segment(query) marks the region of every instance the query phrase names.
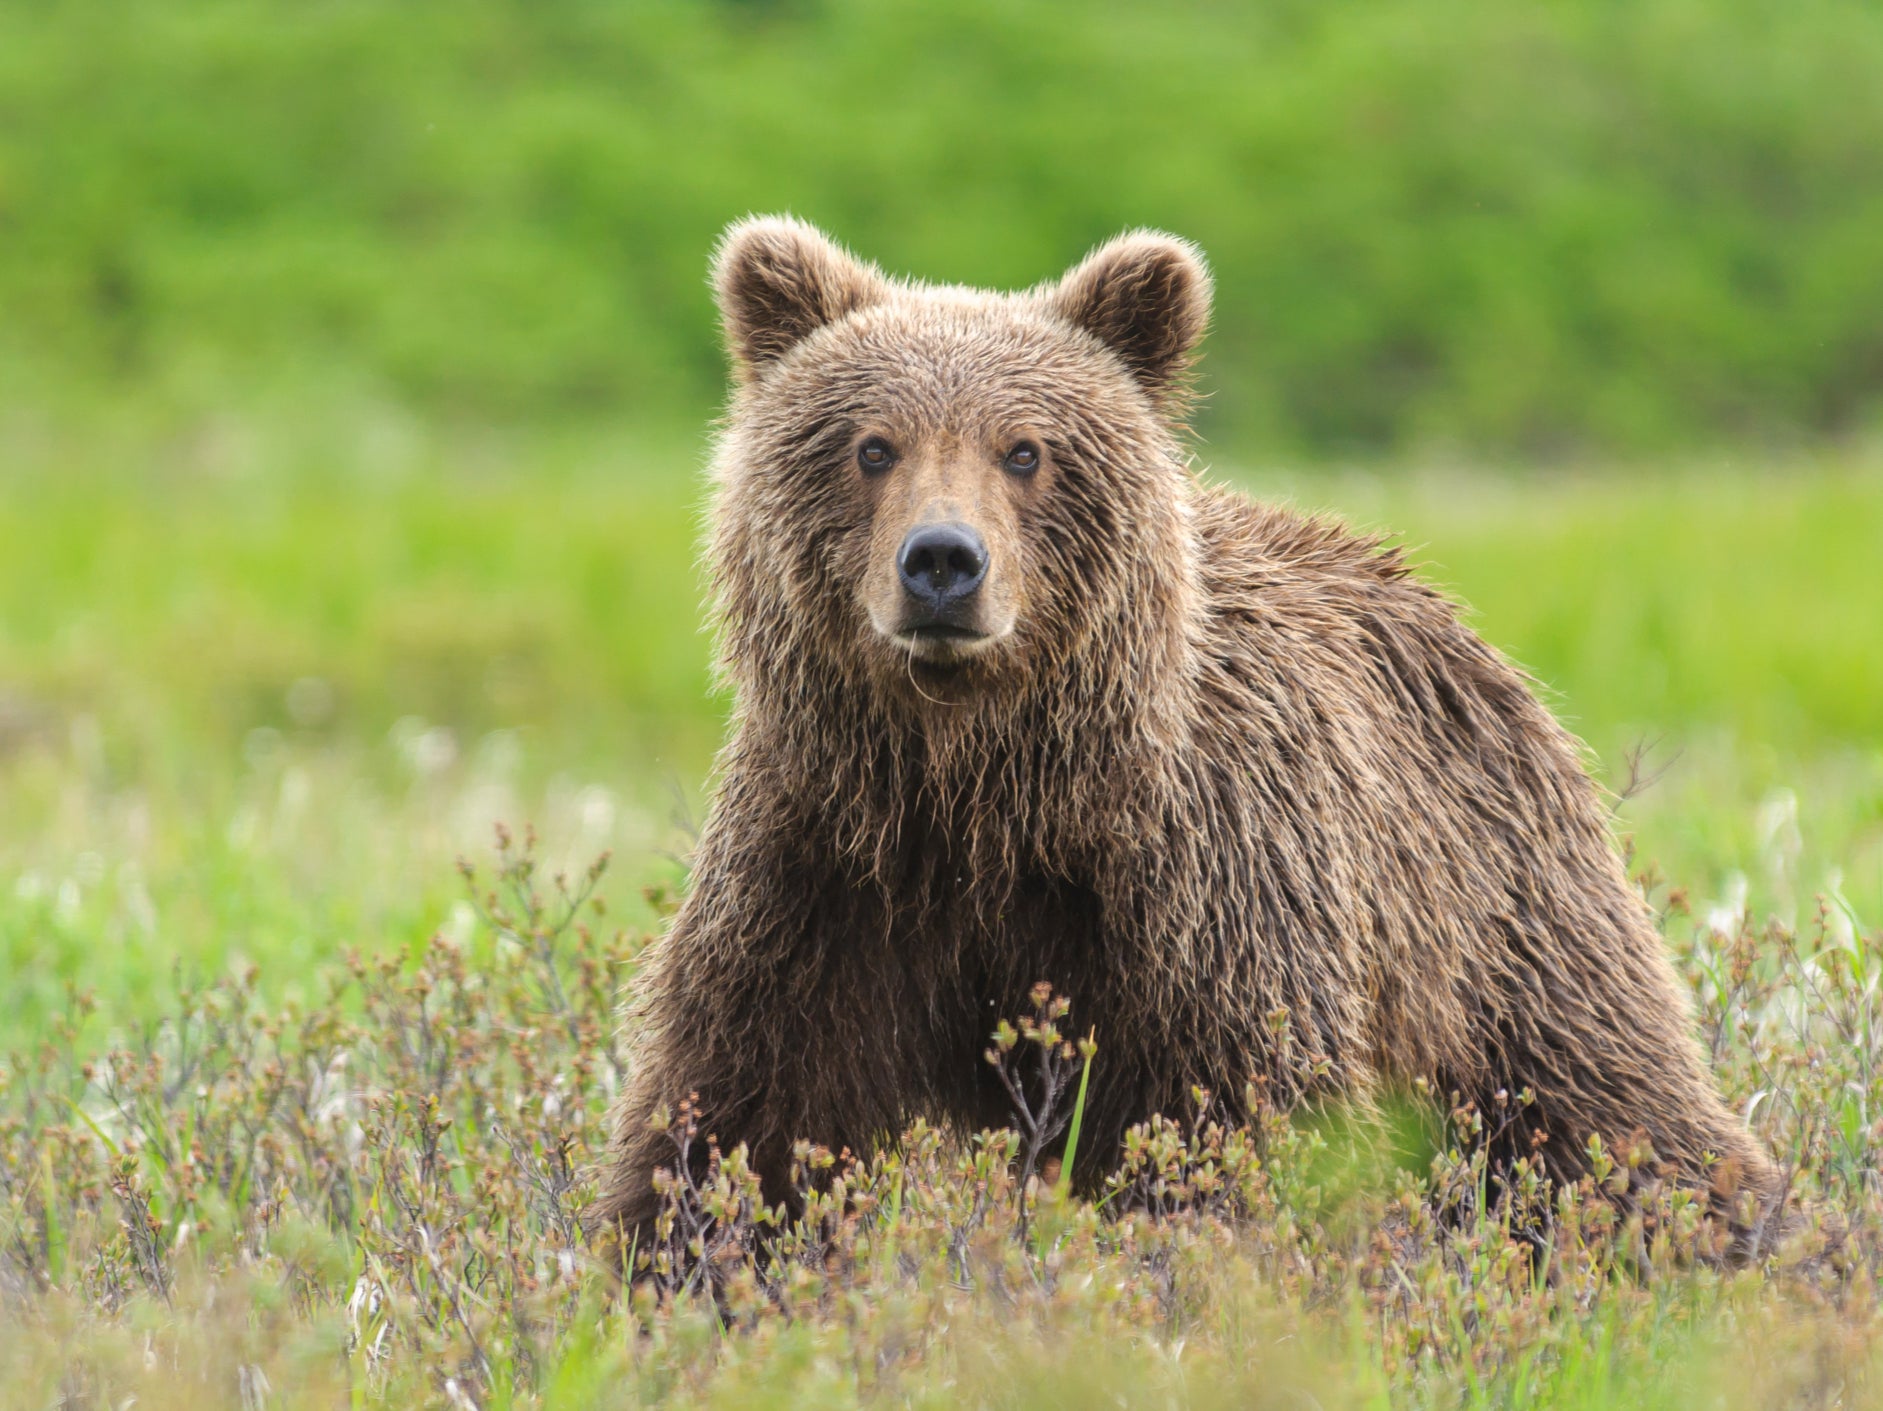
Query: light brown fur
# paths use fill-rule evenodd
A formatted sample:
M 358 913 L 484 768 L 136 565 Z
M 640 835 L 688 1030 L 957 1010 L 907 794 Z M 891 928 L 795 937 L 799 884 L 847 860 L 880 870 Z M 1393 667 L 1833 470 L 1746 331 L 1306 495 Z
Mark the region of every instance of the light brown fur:
M 647 1126 L 653 1108 L 699 1092 L 707 1132 L 748 1146 L 775 1199 L 796 1138 L 864 1151 L 921 1114 L 967 1127 L 1002 1124 L 1008 1109 L 981 1056 L 990 1030 L 1047 979 L 1099 1039 L 1079 1178 L 1089 1183 L 1114 1161 L 1129 1124 L 1184 1109 L 1193 1083 L 1234 1101 L 1253 1075 L 1283 1101 L 1425 1083 L 1481 1102 L 1528 1086 L 1536 1098 L 1506 1142 L 1567 1178 L 1583 1173 L 1591 1133 L 1618 1146 L 1640 1131 L 1682 1181 L 1768 1199 L 1778 1184 L 1768 1159 L 1719 1097 L 1690 1036 L 1686 999 L 1610 839 L 1606 810 L 1574 743 L 1513 669 L 1378 541 L 1199 482 L 1180 441 L 1190 355 L 1207 322 L 1209 279 L 1197 252 L 1170 237 L 1138 233 L 1111 243 L 1059 282 L 1014 295 L 892 281 L 794 221 L 735 225 L 719 251 L 715 274 L 738 380 L 714 470 L 711 549 L 723 667 L 738 704 L 686 904 L 638 979 L 632 1083 L 622 1102 L 596 1227 L 633 1233 L 654 1214 L 652 1172 L 668 1150 Z M 991 561 L 972 643 L 936 645 L 897 634 L 896 544 L 938 514 L 976 525 Z M 856 454 L 869 436 L 895 446 L 893 468 L 865 475 Z M 1010 475 L 1000 458 L 1022 439 L 1042 449 L 1037 472 Z M 1281 1052 L 1272 1017 L 1285 1009 L 1293 1056 Z

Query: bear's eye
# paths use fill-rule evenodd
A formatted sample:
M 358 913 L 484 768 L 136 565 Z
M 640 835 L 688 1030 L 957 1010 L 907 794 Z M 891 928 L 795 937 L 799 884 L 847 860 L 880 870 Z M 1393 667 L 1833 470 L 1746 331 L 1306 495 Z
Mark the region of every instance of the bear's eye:
M 1032 443 L 1023 441 L 1012 448 L 1005 457 L 1003 464 L 1007 471 L 1016 475 L 1029 475 L 1038 468 L 1040 461 L 1040 450 Z
M 896 456 L 892 447 L 880 437 L 872 437 L 865 440 L 858 448 L 857 457 L 859 465 L 865 472 L 878 473 L 888 470 L 895 462 Z

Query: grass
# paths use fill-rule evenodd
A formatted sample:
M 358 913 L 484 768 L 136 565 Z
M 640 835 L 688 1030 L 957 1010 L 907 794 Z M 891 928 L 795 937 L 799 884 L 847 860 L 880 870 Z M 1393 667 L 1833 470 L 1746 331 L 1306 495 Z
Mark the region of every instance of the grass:
M 1499 1207 L 1463 1144 L 1410 1171 L 1371 1161 L 1329 1124 L 1210 1134 L 1205 1122 L 1144 1133 L 1122 1185 L 1192 1197 L 1166 1218 L 1115 1217 L 1061 1196 L 1047 1166 L 1023 1192 L 1024 1132 L 963 1142 L 924 1133 L 844 1174 L 850 1212 L 796 1234 L 788 1279 L 732 1242 L 720 1281 L 731 1330 L 701 1296 L 617 1301 L 569 1231 L 614 1081 L 612 993 L 673 898 L 726 705 L 712 693 L 693 557 L 699 448 L 608 433 L 456 436 L 368 411 L 338 422 L 12 428 L 0 539 L 0 1052 L 0 1400 L 22 1404 L 642 1404 L 1026 1404 L 1527 1405 L 1860 1404 L 1873 1394 L 1883 1064 L 1875 982 L 1883 961 L 1883 615 L 1872 579 L 1883 528 L 1883 466 L 1862 456 L 1549 478 L 1456 470 L 1232 472 L 1251 487 L 1399 531 L 1431 573 L 1470 602 L 1479 628 L 1537 674 L 1618 787 L 1641 740 L 1655 781 L 1619 806 L 1729 1090 L 1795 1173 L 1807 1217 L 1766 1267 L 1731 1275 L 1695 1261 L 1693 1212 L 1670 1198 L 1651 1228 L 1619 1227 L 1592 1193 L 1566 1193 L 1547 1249 L 1522 1239 L 1524 1194 Z M 761 1220 L 732 1158 L 675 1215 L 718 1210 L 749 1235 Z M 536 824 L 535 868 L 490 853 L 492 821 Z M 609 849 L 616 862 L 573 916 L 554 884 Z M 464 854 L 483 869 L 468 891 L 453 865 Z
M 1496 1114 L 1459 1110 L 1428 1167 L 1408 1170 L 1356 1129 L 1266 1115 L 1254 1130 L 1217 1127 L 1206 1108 L 1134 1132 L 1103 1202 L 1067 1201 L 1038 1159 L 1047 1118 L 1082 1064 L 1059 1035 L 1067 1000 L 1040 993 L 1038 1015 L 1001 1025 L 991 1054 L 1043 1125 L 952 1139 L 918 1123 L 895 1148 L 852 1162 L 801 1149 L 806 1214 L 794 1222 L 764 1208 L 740 1152 L 715 1153 L 706 1174 L 673 1182 L 648 1278 L 624 1294 L 587 1250 L 577 1223 L 622 1060 L 611 1039 L 614 992 L 646 938 L 611 926 L 590 893 L 599 871 L 552 878 L 507 838 L 488 870 L 468 876 L 469 935 L 435 938 L 411 961 L 350 958 L 313 999 L 271 1006 L 250 971 L 152 1003 L 151 1025 L 102 1051 L 84 1041 L 85 1003 L 76 1001 L 35 1052 L 9 1061 L 0 1096 L 0 1289 L 14 1332 L 0 1347 L 0 1383 L 9 1404 L 635 1406 L 646 1404 L 1075 1406 L 1089 1403 L 1355 1406 L 1870 1405 L 1883 1219 L 1874 1173 L 1883 1154 L 1883 1032 L 1874 1021 L 1883 939 L 1829 927 L 1704 929 L 1681 949 L 1721 1076 L 1790 1171 L 1801 1216 L 1760 1267 L 1732 1274 L 1708 1262 L 1714 1241 L 1692 1196 L 1663 1189 L 1627 1218 L 1601 1198 L 1607 1171 L 1652 1157 L 1614 1152 L 1581 1187 L 1553 1193 L 1527 1173 L 1493 1182 L 1473 1138 Z M 672 1125 L 678 1169 L 700 1137 L 682 1110 Z
M 0 504 L 0 832 L 0 959 L 23 991 L 0 1022 L 0 1037 L 34 1034 L 70 979 L 93 985 L 112 1014 L 171 973 L 218 974 L 234 958 L 290 957 L 295 975 L 357 943 L 414 945 L 450 917 L 443 879 L 457 853 L 484 845 L 492 818 L 536 822 L 561 861 L 612 846 L 624 861 L 623 906 L 650 877 L 672 883 L 698 813 L 726 702 L 712 694 L 696 567 L 698 443 L 648 444 L 617 435 L 565 441 L 407 437 L 386 453 L 369 417 L 322 462 L 298 427 L 215 425 L 180 434 L 20 441 L 15 483 Z M 1650 478 L 1619 471 L 1569 480 L 1436 471 L 1239 475 L 1258 490 L 1400 532 L 1429 572 L 1470 602 L 1480 629 L 1538 675 L 1616 785 L 1642 743 L 1657 781 L 1622 810 L 1641 857 L 1702 898 L 1724 899 L 1742 884 L 1753 908 L 1798 914 L 1819 890 L 1839 890 L 1865 918 L 1883 916 L 1883 623 L 1871 578 L 1883 527 L 1883 469 L 1864 459 L 1766 469 L 1703 466 Z

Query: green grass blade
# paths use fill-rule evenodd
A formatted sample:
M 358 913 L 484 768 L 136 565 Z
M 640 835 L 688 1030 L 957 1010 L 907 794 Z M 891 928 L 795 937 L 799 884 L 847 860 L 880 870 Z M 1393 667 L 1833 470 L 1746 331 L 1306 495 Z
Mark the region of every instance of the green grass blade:
M 1087 1055 L 1083 1066 L 1058 1184 L 1058 1193 L 1062 1200 L 1069 1194 L 1072 1170 L 1077 1156 L 1090 1077 L 1092 1059 L 1096 1051 L 1095 1047 Z M 1088 1043 L 1092 1043 L 1094 1035 L 1088 1033 Z

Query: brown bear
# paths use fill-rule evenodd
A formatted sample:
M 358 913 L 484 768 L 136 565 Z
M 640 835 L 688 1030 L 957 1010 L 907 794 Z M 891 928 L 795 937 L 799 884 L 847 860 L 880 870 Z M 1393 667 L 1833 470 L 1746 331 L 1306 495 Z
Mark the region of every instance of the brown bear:
M 714 462 L 709 551 L 723 669 L 737 701 L 687 899 L 636 981 L 632 1067 L 593 1224 L 631 1239 L 656 1213 L 654 1174 L 674 1153 L 649 1116 L 697 1092 L 702 1131 L 747 1146 L 770 1199 L 785 1197 L 794 1140 L 865 1152 L 921 1114 L 965 1129 L 1006 1124 L 1011 1108 L 983 1055 L 991 1030 L 1048 980 L 1098 1039 L 1076 1177 L 1089 1186 L 1111 1166 L 1132 1123 L 1186 1111 L 1193 1084 L 1233 1102 L 1254 1078 L 1276 1100 L 1370 1095 L 1417 1083 L 1482 1104 L 1530 1089 L 1507 1142 L 1562 1178 L 1583 1173 L 1592 1134 L 1618 1145 L 1645 1135 L 1662 1164 L 1745 1219 L 1778 1191 L 1774 1167 L 1718 1094 L 1689 1031 L 1687 1000 L 1611 841 L 1608 812 L 1574 741 L 1539 703 L 1528 682 L 1380 541 L 1204 483 L 1184 451 L 1191 356 L 1209 319 L 1210 279 L 1199 253 L 1180 239 L 1142 231 L 1113 240 L 1057 281 L 1015 295 L 891 279 L 796 220 L 739 222 L 719 247 L 714 274 L 737 383 Z

